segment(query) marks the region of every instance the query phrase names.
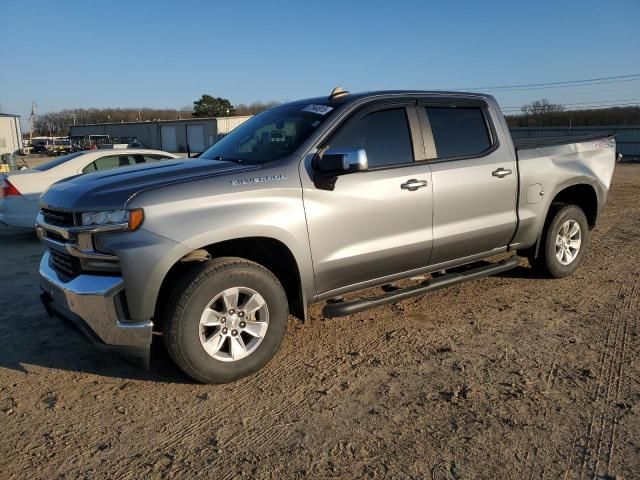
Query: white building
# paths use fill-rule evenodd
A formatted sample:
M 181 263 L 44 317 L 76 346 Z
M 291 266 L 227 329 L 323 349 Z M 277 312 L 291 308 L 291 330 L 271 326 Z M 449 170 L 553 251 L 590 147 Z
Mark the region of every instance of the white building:
M 18 115 L 6 114 L 0 113 L 0 158 L 6 154 L 19 154 L 23 148 L 22 137 L 20 125 L 20 118 Z

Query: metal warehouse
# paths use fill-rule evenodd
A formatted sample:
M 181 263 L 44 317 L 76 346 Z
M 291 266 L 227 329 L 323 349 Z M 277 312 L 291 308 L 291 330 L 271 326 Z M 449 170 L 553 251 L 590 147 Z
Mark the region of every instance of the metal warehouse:
M 20 118 L 18 115 L 6 114 L 0 113 L 0 158 L 6 154 L 17 154 L 21 152 L 23 148 L 22 138 L 20 126 Z
M 69 136 L 108 135 L 113 139 L 128 139 L 127 144 L 134 139 L 147 148 L 159 149 L 170 152 L 185 152 L 198 153 L 207 149 L 218 139 L 251 117 L 252 116 L 234 116 L 230 117 L 216 117 L 185 119 L 93 124 L 71 126 Z

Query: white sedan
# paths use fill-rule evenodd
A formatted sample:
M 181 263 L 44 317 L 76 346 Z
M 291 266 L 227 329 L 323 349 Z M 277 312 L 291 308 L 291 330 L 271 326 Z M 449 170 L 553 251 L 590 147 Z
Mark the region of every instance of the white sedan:
M 16 227 L 29 228 L 34 228 L 37 214 L 39 210 L 39 197 L 52 184 L 63 179 L 80 174 L 95 172 L 171 159 L 176 159 L 181 157 L 164 151 L 141 149 L 131 149 L 113 150 L 109 149 L 77 152 L 61 157 L 28 170 L 24 170 L 5 175 L 0 175 L 0 180 L 2 189 L 0 195 L 0 223 Z

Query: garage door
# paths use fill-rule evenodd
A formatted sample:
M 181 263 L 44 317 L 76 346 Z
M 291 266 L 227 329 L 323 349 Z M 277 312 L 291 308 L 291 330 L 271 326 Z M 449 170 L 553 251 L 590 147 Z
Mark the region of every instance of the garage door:
M 188 141 L 190 152 L 197 153 L 203 152 L 205 148 L 204 141 L 204 132 L 203 125 L 187 125 L 187 131 Z
M 161 126 L 161 138 L 162 150 L 169 152 L 177 152 L 176 127 L 174 126 Z

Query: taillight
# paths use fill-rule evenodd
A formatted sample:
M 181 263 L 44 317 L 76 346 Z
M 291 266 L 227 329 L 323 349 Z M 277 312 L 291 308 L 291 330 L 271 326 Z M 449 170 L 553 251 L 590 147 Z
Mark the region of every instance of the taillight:
M 4 178 L 1 184 L 3 197 L 18 196 L 22 195 L 21 194 L 18 190 L 8 179 Z

